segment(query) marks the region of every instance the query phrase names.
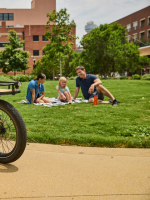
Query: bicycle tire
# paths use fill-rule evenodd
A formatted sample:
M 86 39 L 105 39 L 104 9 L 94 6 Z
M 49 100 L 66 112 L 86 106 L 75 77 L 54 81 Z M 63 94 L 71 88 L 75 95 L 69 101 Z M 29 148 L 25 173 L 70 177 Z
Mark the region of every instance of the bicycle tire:
M 0 163 L 10 163 L 15 161 L 20 158 L 24 151 L 26 146 L 27 137 L 26 128 L 23 120 L 20 114 L 14 106 L 7 102 L 3 100 L 0 100 Z

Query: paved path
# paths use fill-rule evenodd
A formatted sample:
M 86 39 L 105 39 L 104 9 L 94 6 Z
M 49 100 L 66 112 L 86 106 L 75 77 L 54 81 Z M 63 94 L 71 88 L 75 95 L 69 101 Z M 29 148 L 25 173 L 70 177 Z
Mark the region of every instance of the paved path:
M 49 199 L 50 200 L 150 200 L 150 149 L 120 149 L 80 147 L 74 146 L 63 146 L 39 144 L 28 144 L 25 152 L 19 160 L 11 164 L 5 165 L 0 163 L 0 200 L 12 199 L 13 200 L 45 200 Z

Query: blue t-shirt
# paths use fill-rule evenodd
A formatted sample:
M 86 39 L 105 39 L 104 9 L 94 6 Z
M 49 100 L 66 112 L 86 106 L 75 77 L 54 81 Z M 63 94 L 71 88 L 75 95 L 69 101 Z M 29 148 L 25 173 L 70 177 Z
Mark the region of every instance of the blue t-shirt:
M 89 93 L 88 92 L 88 91 L 90 87 L 94 82 L 95 79 L 97 79 L 97 77 L 91 74 L 87 74 L 87 77 L 84 79 L 83 79 L 79 77 L 76 78 L 76 87 L 81 87 L 82 93 L 85 99 L 90 99 L 88 98 L 92 95 Z M 94 93 L 96 91 L 96 87 L 94 87 Z
M 57 86 L 56 85 L 56 90 L 58 90 L 58 89 L 64 94 L 65 91 L 69 92 L 69 88 L 67 86 L 64 88 L 60 88 Z M 59 95 L 60 97 L 60 94 Z
M 30 90 L 31 89 L 35 89 L 35 97 L 34 101 L 35 101 L 39 93 L 39 96 L 41 96 L 43 91 L 45 91 L 44 85 L 43 84 L 39 84 L 39 87 L 37 81 L 38 80 L 31 80 L 28 85 L 26 98 L 29 102 L 30 104 L 31 102 L 32 94 Z

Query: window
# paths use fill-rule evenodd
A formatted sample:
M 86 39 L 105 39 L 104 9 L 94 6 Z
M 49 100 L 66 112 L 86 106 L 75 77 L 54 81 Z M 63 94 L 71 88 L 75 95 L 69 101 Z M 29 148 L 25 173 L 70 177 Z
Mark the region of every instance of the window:
M 140 40 L 145 39 L 145 32 L 141 32 L 140 35 Z
M 143 28 L 145 25 L 145 19 L 144 19 L 140 21 L 142 22 L 141 23 L 140 27 Z
M 148 17 L 148 25 L 150 25 L 150 17 Z
M 42 37 L 42 41 L 48 41 L 48 40 L 45 36 L 44 34 Z
M 37 35 L 33 35 L 33 41 L 39 41 L 39 36 Z
M 1 42 L 0 44 L 0 48 L 4 48 L 3 44 L 4 45 L 5 44 L 9 44 L 9 42 Z
M 137 20 L 136 22 L 133 22 L 133 30 L 137 30 L 138 24 Z
M 137 39 L 137 33 L 132 35 L 134 36 L 131 38 L 133 38 L 133 42 L 135 42 Z
M 39 50 L 33 50 L 33 56 L 39 56 Z
M 130 36 L 127 36 L 127 39 L 130 44 Z
M 11 28 L 15 26 L 13 26 L 6 26 L 6 28 Z
M 17 35 L 17 39 L 20 39 L 20 35 Z
M 150 30 L 148 30 L 148 38 L 150 38 Z
M 14 14 L 12 13 L 0 13 L 0 21 L 6 20 L 6 21 L 10 20 L 8 21 L 13 21 L 14 19 Z
M 131 31 L 131 24 L 129 24 L 126 26 L 127 32 L 129 32 Z

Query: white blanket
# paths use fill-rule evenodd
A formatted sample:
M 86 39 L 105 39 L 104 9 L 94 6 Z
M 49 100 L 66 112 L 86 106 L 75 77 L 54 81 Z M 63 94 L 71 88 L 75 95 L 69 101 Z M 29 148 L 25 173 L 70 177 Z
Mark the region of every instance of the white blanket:
M 62 102 L 56 98 L 54 97 L 52 98 L 46 97 L 51 100 L 51 103 L 32 103 L 35 105 L 41 105 L 49 107 L 57 106 L 61 105 L 65 105 L 70 104 L 70 103 L 66 101 L 64 102 Z M 72 100 L 74 104 L 75 103 L 82 103 L 83 102 L 88 103 L 88 100 L 85 100 L 81 98 L 77 98 Z M 26 104 L 28 103 L 24 100 L 21 101 L 17 103 L 26 103 Z

